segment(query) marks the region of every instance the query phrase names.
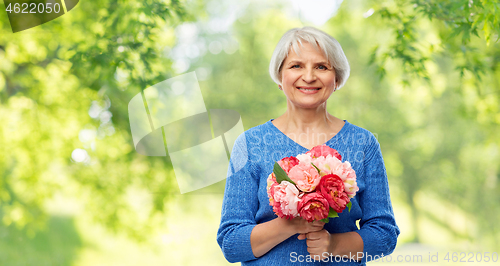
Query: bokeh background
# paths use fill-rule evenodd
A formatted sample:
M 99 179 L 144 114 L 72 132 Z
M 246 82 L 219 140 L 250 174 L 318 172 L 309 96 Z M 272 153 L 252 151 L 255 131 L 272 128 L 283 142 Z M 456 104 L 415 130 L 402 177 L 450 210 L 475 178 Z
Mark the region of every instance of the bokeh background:
M 380 264 L 395 265 L 396 255 L 423 255 L 423 265 L 454 265 L 451 252 L 484 253 L 500 252 L 500 168 L 500 111 L 499 107 L 500 77 L 500 4 L 495 0 L 470 1 L 458 0 L 329 1 L 197 0 L 102 0 L 82 1 L 68 14 L 35 28 L 13 34 L 2 0 L 0 8 L 0 265 L 227 265 L 216 241 L 223 195 L 224 181 L 214 185 L 209 189 L 180 195 L 169 157 L 146 157 L 135 152 L 131 136 L 127 107 L 130 99 L 151 85 L 183 73 L 196 71 L 207 109 L 232 109 L 240 112 L 245 130 L 282 115 L 286 107 L 285 97 L 269 77 L 268 64 L 274 48 L 282 34 L 293 27 L 316 26 L 334 36 L 341 44 L 351 65 L 351 76 L 344 87 L 328 100 L 329 113 L 373 132 L 379 140 L 387 170 L 396 219 L 401 231 L 393 262 Z M 428 262 L 428 255 L 439 252 L 439 262 Z M 443 260 L 449 252 L 449 262 Z

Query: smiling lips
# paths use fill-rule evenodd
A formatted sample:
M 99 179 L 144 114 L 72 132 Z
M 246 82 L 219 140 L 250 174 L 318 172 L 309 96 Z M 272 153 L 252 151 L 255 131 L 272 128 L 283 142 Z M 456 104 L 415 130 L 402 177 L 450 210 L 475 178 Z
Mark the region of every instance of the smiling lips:
M 297 87 L 298 90 L 305 94 L 314 94 L 318 92 L 321 88 L 315 87 Z

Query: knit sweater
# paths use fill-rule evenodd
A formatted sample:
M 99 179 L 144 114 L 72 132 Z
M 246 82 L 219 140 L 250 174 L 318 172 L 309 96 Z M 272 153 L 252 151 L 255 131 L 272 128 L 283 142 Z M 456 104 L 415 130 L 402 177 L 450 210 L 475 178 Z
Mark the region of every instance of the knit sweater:
M 221 221 L 217 236 L 217 241 L 226 259 L 230 262 L 242 262 L 241 265 L 296 265 L 300 264 L 317 265 L 330 265 L 340 263 L 344 265 L 363 265 L 368 261 L 390 254 L 394 250 L 400 230 L 396 225 L 391 203 L 386 172 L 379 143 L 372 133 L 347 121 L 339 132 L 324 144 L 338 151 L 342 157 L 342 162 L 349 161 L 356 173 L 359 190 L 352 200 L 352 207 L 350 212 L 346 209 L 335 218 L 331 218 L 324 228 L 330 233 L 358 232 L 363 241 L 363 260 L 359 262 L 345 258 L 343 263 L 340 258 L 331 257 L 322 261 L 313 261 L 307 250 L 306 240 L 297 240 L 298 233 L 277 245 L 258 259 L 253 254 L 250 242 L 251 230 L 258 224 L 280 218 L 274 213 L 266 191 L 268 175 L 272 172 L 274 163 L 283 158 L 304 153 L 309 150 L 295 142 L 274 126 L 271 119 L 265 123 L 247 130 L 236 139 L 232 149 L 222 206 Z M 355 223 L 359 219 L 359 228 Z

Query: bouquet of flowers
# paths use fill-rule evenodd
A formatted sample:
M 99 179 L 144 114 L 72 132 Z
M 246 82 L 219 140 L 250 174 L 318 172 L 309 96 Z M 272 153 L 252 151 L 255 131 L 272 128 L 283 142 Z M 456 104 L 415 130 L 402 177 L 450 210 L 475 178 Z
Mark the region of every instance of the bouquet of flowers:
M 284 158 L 274 164 L 273 172 L 269 176 L 267 180 L 267 192 L 269 200 L 274 212 L 281 218 L 291 219 L 299 216 L 310 222 L 318 219 L 328 224 L 329 218 L 336 217 L 347 207 L 350 212 L 351 205 L 350 199 L 354 197 L 356 193 L 359 189 L 357 185 L 355 172 L 348 161 L 342 163 L 340 154 L 336 150 L 324 145 L 314 147 L 304 154 Z

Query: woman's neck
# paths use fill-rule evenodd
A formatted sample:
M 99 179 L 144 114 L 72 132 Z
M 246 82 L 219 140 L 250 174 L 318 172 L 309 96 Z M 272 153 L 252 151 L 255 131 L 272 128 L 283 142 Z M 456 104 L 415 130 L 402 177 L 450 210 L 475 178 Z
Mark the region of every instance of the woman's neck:
M 272 121 L 273 124 L 283 133 L 300 145 L 309 149 L 315 146 L 320 145 L 325 143 L 334 136 L 341 130 L 345 123 L 344 121 L 330 114 L 326 110 L 326 103 L 324 107 L 312 109 L 301 109 L 288 107 L 285 113 Z
M 296 107 L 290 104 L 287 107 L 287 111 L 283 115 L 279 117 L 280 123 L 287 131 L 300 132 L 310 132 L 313 130 L 328 131 L 329 127 L 330 129 L 337 119 L 328 113 L 326 109 L 326 102 L 316 108 L 310 108 L 308 109 L 304 108 Z

